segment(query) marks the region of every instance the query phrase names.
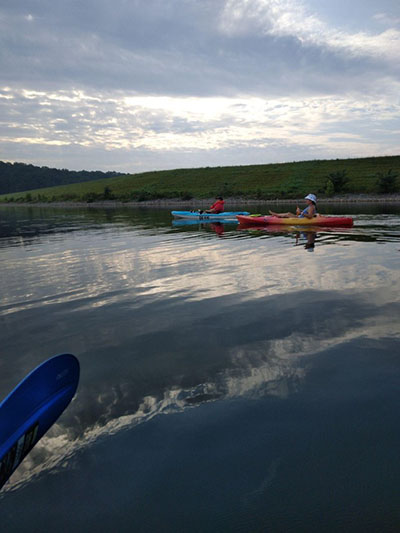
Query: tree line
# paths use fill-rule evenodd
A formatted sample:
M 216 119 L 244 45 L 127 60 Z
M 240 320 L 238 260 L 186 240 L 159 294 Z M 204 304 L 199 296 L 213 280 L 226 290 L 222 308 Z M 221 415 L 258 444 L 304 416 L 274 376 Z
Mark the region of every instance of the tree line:
M 122 175 L 122 173 L 112 171 L 108 172 L 96 171 L 73 171 L 65 169 L 57 169 L 44 166 L 41 167 L 23 163 L 11 163 L 0 161 L 0 194 L 5 194 L 61 185 L 97 180 Z

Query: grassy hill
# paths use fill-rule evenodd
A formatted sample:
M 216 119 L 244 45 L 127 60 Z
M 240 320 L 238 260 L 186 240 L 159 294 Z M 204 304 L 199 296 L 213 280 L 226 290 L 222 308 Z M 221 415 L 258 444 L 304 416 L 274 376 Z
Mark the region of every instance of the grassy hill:
M 321 160 L 276 164 L 171 170 L 150 172 L 54 187 L 44 188 L 0 196 L 1 202 L 27 202 L 84 201 L 88 202 L 112 199 L 123 201 L 137 200 L 141 201 L 160 198 L 179 198 L 183 199 L 212 197 L 218 194 L 228 197 L 239 197 L 259 199 L 284 198 L 294 198 L 312 191 L 320 196 L 328 196 L 338 193 L 361 193 L 398 192 L 400 188 L 400 156 L 349 159 Z

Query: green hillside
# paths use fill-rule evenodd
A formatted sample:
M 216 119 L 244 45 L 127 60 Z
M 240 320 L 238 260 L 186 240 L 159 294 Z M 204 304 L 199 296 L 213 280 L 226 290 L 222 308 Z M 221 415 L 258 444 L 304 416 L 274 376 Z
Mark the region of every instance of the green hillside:
M 276 164 L 172 170 L 150 172 L 61 186 L 33 190 L 0 196 L 0 201 L 12 202 L 41 201 L 84 201 L 88 202 L 111 199 L 123 201 L 137 200 L 141 201 L 160 198 L 179 198 L 183 199 L 212 197 L 218 194 L 228 197 L 239 197 L 259 199 L 284 198 L 294 198 L 312 191 L 321 196 L 328 196 L 339 193 L 371 193 L 398 192 L 400 188 L 400 156 L 380 157 L 352 159 L 321 160 Z

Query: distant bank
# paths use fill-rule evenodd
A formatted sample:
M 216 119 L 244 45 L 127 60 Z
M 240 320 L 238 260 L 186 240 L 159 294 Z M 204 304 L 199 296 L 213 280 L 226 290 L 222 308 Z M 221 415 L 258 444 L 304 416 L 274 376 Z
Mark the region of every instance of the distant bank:
M 56 202 L 0 202 L 0 206 L 9 207 L 28 206 L 32 207 L 73 208 L 91 208 L 114 209 L 134 207 L 149 208 L 194 210 L 203 208 L 212 204 L 215 200 L 215 198 L 184 200 L 170 198 L 172 199 L 164 199 L 141 201 L 131 201 L 125 202 L 113 200 L 108 200 L 89 202 L 60 201 Z M 362 195 L 351 194 L 318 199 L 318 205 L 331 204 L 380 204 L 400 204 L 400 194 Z M 233 198 L 225 198 L 225 204 L 228 209 L 235 206 L 284 204 L 293 205 L 302 205 L 303 201 L 303 197 L 287 199 L 281 199 L 277 198 L 268 200 Z
M 302 198 L 310 192 L 316 193 L 320 201 L 350 202 L 371 201 L 399 201 L 400 189 L 400 155 L 350 159 L 320 160 L 275 164 L 169 170 L 103 178 L 103 179 L 37 189 L 5 194 L 0 196 L 0 202 L 6 203 L 57 204 L 81 206 L 82 205 L 184 205 L 204 205 L 217 195 L 221 195 L 232 204 L 251 202 L 291 201 Z

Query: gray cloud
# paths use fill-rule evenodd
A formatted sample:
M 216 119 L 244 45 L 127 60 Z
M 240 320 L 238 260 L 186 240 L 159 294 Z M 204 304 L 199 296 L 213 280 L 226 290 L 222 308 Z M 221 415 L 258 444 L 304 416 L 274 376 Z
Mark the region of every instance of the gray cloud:
M 398 68 L 366 55 L 356 55 L 346 49 L 334 48 L 326 43 L 305 42 L 294 35 L 274 35 L 268 33 L 268 19 L 263 22 L 262 31 L 244 25 L 247 31 L 230 34 L 222 31 L 221 23 L 225 1 L 167 0 L 150 0 L 146 2 L 115 0 L 112 5 L 104 0 L 81 2 L 4 3 L 1 13 L 2 54 L 1 69 L 8 83 L 39 88 L 63 88 L 80 87 L 130 91 L 149 94 L 192 95 L 233 95 L 243 93 L 260 95 L 345 92 L 376 84 L 376 79 L 398 75 Z
M 360 9 L 348 20 L 345 0 L 337 0 L 336 7 L 322 6 L 315 0 L 147 0 L 84 0 L 64 2 L 23 0 L 3 0 L 0 7 L 0 159 L 22 161 L 77 169 L 94 168 L 135 171 L 177 167 L 261 163 L 324 157 L 376 155 L 398 152 L 400 67 L 399 62 L 400 31 L 396 28 L 400 15 L 397 2 L 382 0 L 378 9 L 370 2 L 355 0 Z M 154 103 L 145 98 L 152 95 L 157 97 Z

